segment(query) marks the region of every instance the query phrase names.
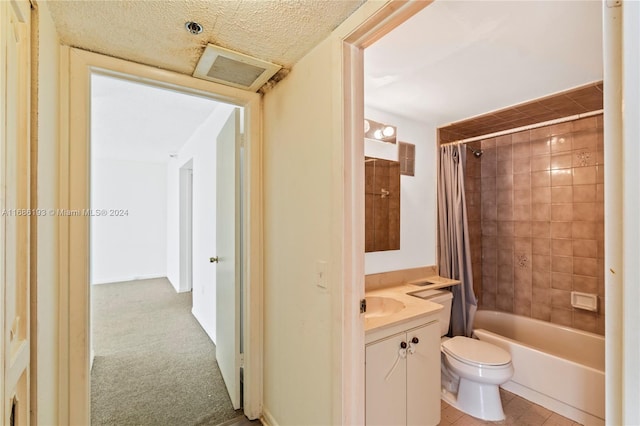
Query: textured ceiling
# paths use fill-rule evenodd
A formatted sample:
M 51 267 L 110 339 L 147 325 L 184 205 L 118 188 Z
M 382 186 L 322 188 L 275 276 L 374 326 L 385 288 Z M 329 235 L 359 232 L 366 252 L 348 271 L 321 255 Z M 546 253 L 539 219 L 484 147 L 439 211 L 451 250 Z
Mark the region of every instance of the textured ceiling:
M 62 44 L 191 75 L 205 47 L 209 43 L 227 48 L 289 68 L 301 58 L 362 4 L 362 0 L 290 0 L 284 1 L 262 0 L 182 0 L 148 1 L 96 0 L 74 1 L 50 0 L 50 9 Z M 198 35 L 189 34 L 184 27 L 186 21 L 196 21 L 204 27 L 204 31 Z
M 598 1 L 445 1 L 437 0 L 373 45 L 365 50 L 365 102 L 372 107 L 439 126 L 525 102 L 603 79 L 602 50 L 602 4 Z

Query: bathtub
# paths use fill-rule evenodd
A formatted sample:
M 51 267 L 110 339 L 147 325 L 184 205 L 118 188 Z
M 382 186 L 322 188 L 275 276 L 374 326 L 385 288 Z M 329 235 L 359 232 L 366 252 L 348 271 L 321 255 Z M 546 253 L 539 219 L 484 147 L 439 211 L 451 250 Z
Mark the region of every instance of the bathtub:
M 478 310 L 474 322 L 474 334 L 479 339 L 499 346 L 510 352 L 515 372 L 511 380 L 501 387 L 584 425 L 603 425 L 605 414 L 605 342 L 603 336 L 529 318 L 502 312 Z

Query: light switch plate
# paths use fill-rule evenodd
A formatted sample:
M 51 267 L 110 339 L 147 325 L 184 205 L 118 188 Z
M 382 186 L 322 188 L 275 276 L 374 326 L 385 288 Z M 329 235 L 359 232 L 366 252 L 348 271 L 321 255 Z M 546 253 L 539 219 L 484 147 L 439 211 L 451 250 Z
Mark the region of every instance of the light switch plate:
M 328 283 L 328 261 L 318 260 L 316 262 L 316 274 L 315 281 L 317 286 L 324 289 L 327 289 Z

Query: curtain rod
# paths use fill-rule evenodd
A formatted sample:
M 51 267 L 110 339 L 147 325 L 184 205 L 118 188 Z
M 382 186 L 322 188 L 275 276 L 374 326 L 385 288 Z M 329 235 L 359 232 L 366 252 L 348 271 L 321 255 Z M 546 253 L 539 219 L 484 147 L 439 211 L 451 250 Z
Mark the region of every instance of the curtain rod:
M 440 146 L 444 146 L 458 144 L 463 144 L 480 140 L 488 139 L 507 134 L 516 133 L 522 131 L 530 130 L 550 125 L 558 124 L 579 119 L 598 115 L 603 113 L 603 109 L 592 111 L 591 112 L 578 114 L 548 121 L 534 124 L 511 129 L 496 132 L 475 137 L 468 138 L 456 141 L 440 144 Z

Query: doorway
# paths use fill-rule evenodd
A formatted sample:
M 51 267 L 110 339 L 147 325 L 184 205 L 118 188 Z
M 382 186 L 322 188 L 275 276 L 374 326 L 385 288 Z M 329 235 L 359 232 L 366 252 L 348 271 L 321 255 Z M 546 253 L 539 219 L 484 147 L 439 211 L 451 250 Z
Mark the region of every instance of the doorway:
M 216 136 L 233 107 L 210 100 L 93 73 L 91 80 L 91 268 L 92 368 L 91 372 L 92 424 L 142 424 L 162 422 L 219 423 L 237 417 L 218 367 L 229 343 L 216 338 L 216 317 L 217 265 L 203 261 L 216 252 L 216 191 L 206 183 L 217 180 L 215 165 Z M 193 188 L 194 163 L 198 165 L 195 198 Z M 195 253 L 200 262 L 192 264 L 193 242 L 197 243 Z M 235 195 L 241 189 L 231 184 L 228 189 Z M 199 205 L 194 223 L 192 205 Z M 236 322 L 231 318 L 222 317 L 222 322 Z M 231 162 L 229 158 L 222 158 L 223 163 Z M 179 245 L 179 250 L 166 250 Z
M 68 131 L 69 137 L 61 146 L 62 194 L 63 203 L 70 209 L 90 209 L 88 179 L 91 170 L 87 161 L 91 143 L 88 130 L 90 106 L 87 102 L 87 89 L 92 73 L 99 69 L 100 74 L 140 81 L 159 87 L 228 103 L 243 107 L 247 113 L 246 125 L 248 166 L 244 172 L 246 190 L 242 193 L 248 213 L 248 220 L 252 220 L 254 212 L 258 213 L 260 209 L 253 197 L 259 194 L 259 177 L 257 173 L 259 141 L 258 123 L 259 111 L 259 95 L 253 94 L 184 76 L 73 49 L 63 49 L 68 61 L 70 78 L 67 82 L 70 94 L 68 107 L 71 113 L 63 122 L 63 132 Z M 90 266 L 88 260 L 90 238 L 88 217 L 79 217 L 64 220 L 60 244 L 69 248 L 68 256 L 64 253 L 61 260 L 61 272 L 68 275 L 61 280 L 64 286 L 61 300 L 63 316 L 61 323 L 62 363 L 61 377 L 68 375 L 69 381 L 63 384 L 61 395 L 62 419 L 67 418 L 66 422 L 88 424 L 90 415 L 89 390 L 89 379 L 84 372 L 89 371 L 90 356 L 89 351 L 90 329 L 89 288 Z M 247 288 L 244 303 L 257 309 L 243 312 L 246 326 L 244 380 L 244 412 L 251 419 L 259 416 L 260 389 L 253 384 L 262 372 L 256 367 L 262 350 L 252 340 L 258 341 L 259 328 L 255 326 L 261 307 L 258 290 L 260 284 L 258 275 L 261 253 L 256 243 L 256 234 L 253 230 L 244 234 L 246 244 L 242 245 L 246 260 L 241 267 L 250 273 L 245 272 Z M 73 410 L 69 404 L 73 399 Z

